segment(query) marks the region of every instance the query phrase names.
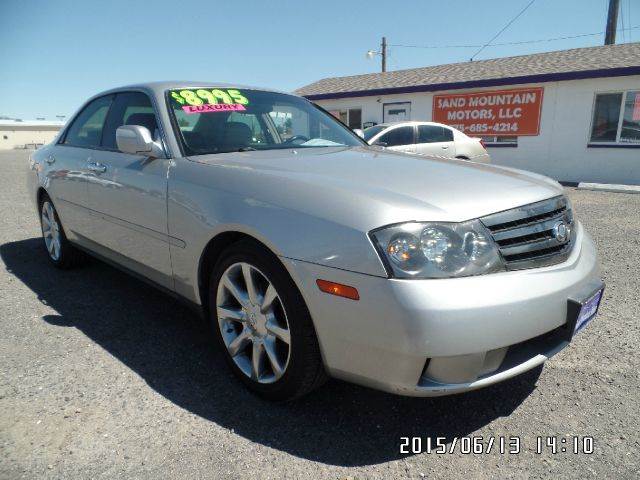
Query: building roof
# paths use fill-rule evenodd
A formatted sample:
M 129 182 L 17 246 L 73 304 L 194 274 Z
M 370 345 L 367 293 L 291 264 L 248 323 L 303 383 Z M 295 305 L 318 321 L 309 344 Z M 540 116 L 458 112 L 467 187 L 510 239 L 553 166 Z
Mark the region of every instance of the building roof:
M 374 95 L 467 88 L 589 78 L 640 74 L 640 42 L 582 48 L 469 62 L 352 76 L 326 78 L 300 88 L 294 92 L 313 100 Z
M 38 120 L 26 120 L 26 121 L 11 119 L 0 119 L 0 127 L 9 127 L 18 129 L 21 128 L 41 127 L 49 129 L 50 128 L 60 128 L 64 126 L 65 122 L 60 121 Z

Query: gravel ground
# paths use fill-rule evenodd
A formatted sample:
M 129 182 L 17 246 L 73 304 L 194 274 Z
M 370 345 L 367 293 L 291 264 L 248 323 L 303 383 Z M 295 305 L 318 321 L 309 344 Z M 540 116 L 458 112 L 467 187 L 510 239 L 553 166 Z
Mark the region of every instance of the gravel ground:
M 96 261 L 76 271 L 60 272 L 50 267 L 40 243 L 38 221 L 25 192 L 25 151 L 0 154 L 1 267 L 0 272 L 0 478 L 297 478 L 330 479 L 468 477 L 537 478 L 638 478 L 640 408 L 638 299 L 640 247 L 640 195 L 568 190 L 577 214 L 598 243 L 607 289 L 599 317 L 564 350 L 543 368 L 481 391 L 447 398 L 417 399 L 398 397 L 335 381 L 294 404 L 271 404 L 255 398 L 230 376 L 219 353 L 210 346 L 206 333 L 192 313 L 172 299 L 114 269 Z M 444 437 L 450 446 L 453 438 L 470 435 L 488 437 L 521 437 L 521 453 L 473 455 L 397 454 L 401 436 Z M 537 437 L 593 436 L 594 454 L 534 453 Z

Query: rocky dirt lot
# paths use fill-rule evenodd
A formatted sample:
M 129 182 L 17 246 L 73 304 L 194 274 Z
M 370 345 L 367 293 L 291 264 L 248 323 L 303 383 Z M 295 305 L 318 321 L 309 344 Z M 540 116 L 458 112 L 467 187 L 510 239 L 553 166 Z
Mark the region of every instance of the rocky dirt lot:
M 371 478 L 639 478 L 640 379 L 639 331 L 640 195 L 568 190 L 577 215 L 598 243 L 607 290 L 599 316 L 564 350 L 543 368 L 484 390 L 447 398 L 427 399 L 402 398 L 335 381 L 294 404 L 269 404 L 251 395 L 229 374 L 221 356 L 210 345 L 206 331 L 189 310 L 151 287 L 97 261 L 75 271 L 57 271 L 50 266 L 41 245 L 37 217 L 25 190 L 26 152 L 9 152 L 0 154 L 0 429 L 0 478 L 36 478 L 308 478 L 312 479 Z M 402 436 L 445 437 L 448 445 L 458 436 L 520 437 L 520 453 L 469 455 L 459 453 L 398 455 Z M 536 437 L 594 437 L 594 453 L 589 455 L 566 452 L 535 454 Z

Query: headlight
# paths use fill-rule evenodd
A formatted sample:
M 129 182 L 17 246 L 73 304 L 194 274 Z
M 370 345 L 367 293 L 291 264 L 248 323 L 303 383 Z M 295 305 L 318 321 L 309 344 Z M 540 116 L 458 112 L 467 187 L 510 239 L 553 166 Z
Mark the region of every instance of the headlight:
M 497 248 L 490 234 L 478 220 L 461 223 L 407 223 L 384 228 L 372 232 L 371 236 L 385 262 L 391 269 L 396 278 L 444 278 L 459 277 L 483 274 L 504 270 L 503 264 Z

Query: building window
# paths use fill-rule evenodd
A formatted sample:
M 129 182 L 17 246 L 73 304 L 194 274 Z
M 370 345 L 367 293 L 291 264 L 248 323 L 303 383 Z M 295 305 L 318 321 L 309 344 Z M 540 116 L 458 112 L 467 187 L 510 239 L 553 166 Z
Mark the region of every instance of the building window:
M 352 129 L 360 129 L 362 126 L 362 112 L 360 108 L 350 109 L 349 111 L 348 126 Z
M 358 129 L 362 128 L 362 108 L 352 108 L 348 109 L 333 110 L 329 112 L 350 128 L 353 129 Z
M 409 121 L 411 118 L 411 102 L 395 102 L 391 103 L 383 103 L 383 122 L 394 122 Z
M 517 147 L 518 143 L 518 137 L 514 136 L 482 136 L 483 143 L 488 146 L 508 146 Z
M 595 144 L 640 144 L 640 90 L 614 93 L 596 94 L 589 142 Z

